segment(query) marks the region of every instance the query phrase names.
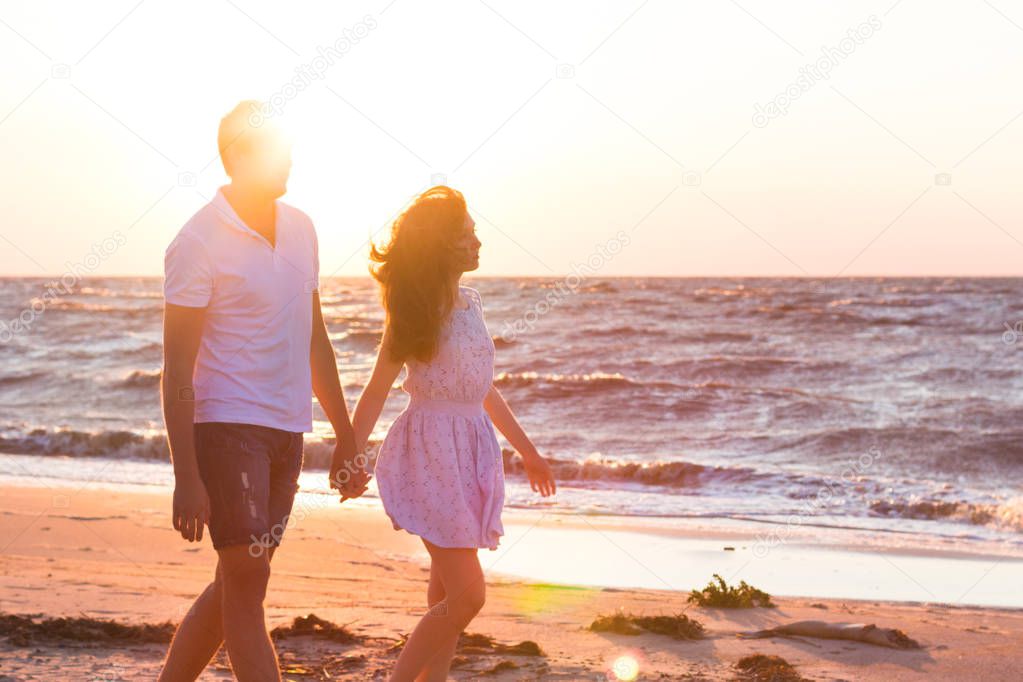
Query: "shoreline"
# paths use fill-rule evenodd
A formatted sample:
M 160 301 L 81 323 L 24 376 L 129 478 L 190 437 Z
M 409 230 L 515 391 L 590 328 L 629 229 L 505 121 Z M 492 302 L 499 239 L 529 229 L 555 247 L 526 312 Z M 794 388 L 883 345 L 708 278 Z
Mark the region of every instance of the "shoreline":
M 563 509 L 550 510 L 506 507 L 502 517 L 507 531 L 497 552 L 480 552 L 481 564 L 495 563 L 491 570 L 512 579 L 596 588 L 689 590 L 705 584 L 716 571 L 729 580 L 732 573 L 775 594 L 793 597 L 848 599 L 925 604 L 966 605 L 1023 609 L 1023 592 L 1000 591 L 996 583 L 1013 572 L 1023 573 L 1023 554 L 978 542 L 975 547 L 958 547 L 948 538 L 946 547 L 933 546 L 933 536 L 920 543 L 899 545 L 887 542 L 892 536 L 872 529 L 838 528 L 810 523 L 789 525 L 752 518 L 648 516 L 570 513 Z M 160 478 L 145 484 L 99 480 L 99 476 L 111 463 L 123 460 L 63 457 L 65 464 L 86 464 L 81 479 L 36 477 L 16 460 L 0 480 L 14 488 L 122 494 L 169 499 L 171 487 Z M 299 493 L 292 516 L 294 522 L 336 508 L 335 496 L 307 489 Z M 384 537 L 393 534 L 378 499 L 370 496 L 347 502 L 344 509 L 380 519 Z M 612 568 L 601 562 L 589 562 L 580 569 L 565 566 L 565 562 L 540 562 L 533 558 L 561 555 L 616 556 L 624 560 Z M 405 535 L 405 558 L 427 559 L 416 537 Z M 309 485 L 321 472 L 305 471 L 303 485 Z M 506 559 L 504 553 L 524 538 L 526 543 Z M 169 467 L 153 467 L 153 473 L 169 473 Z M 756 532 L 753 527 L 764 527 L 768 532 Z
M 854 522 L 870 521 L 871 517 L 849 516 L 851 523 L 829 522 L 821 518 L 779 513 L 761 517 L 745 514 L 658 514 L 642 512 L 624 514 L 571 507 L 524 506 L 506 500 L 504 514 L 514 519 L 547 514 L 568 521 L 578 528 L 586 528 L 594 522 L 602 526 L 628 529 L 647 534 L 693 537 L 698 536 L 771 541 L 775 544 L 855 551 L 867 545 L 871 551 L 920 556 L 1023 559 L 1023 534 L 1013 532 L 1002 538 L 984 537 L 970 532 L 989 528 L 984 524 L 954 524 L 951 528 L 959 533 L 950 534 L 941 529 L 915 528 L 915 524 L 944 523 L 943 518 L 886 517 L 890 521 L 902 524 L 909 528 L 875 527 Z M 173 489 L 173 477 L 169 462 L 147 458 L 60 454 L 28 454 L 3 451 L 0 455 L 0 484 L 16 487 L 47 487 L 105 489 L 144 494 L 160 494 Z M 300 479 L 300 496 L 331 497 L 322 481 L 327 469 L 310 468 L 307 462 Z M 372 482 L 367 495 L 348 504 L 381 507 Z M 575 485 L 571 481 L 561 486 L 566 491 L 600 493 L 601 489 Z M 509 487 L 526 491 L 523 480 L 513 475 L 508 478 Z M 114 480 L 102 476 L 129 468 L 128 479 Z M 685 491 L 659 490 L 655 487 L 648 492 L 672 497 Z M 56 464 L 57 475 L 50 474 L 44 466 Z M 1020 538 L 1016 543 L 1006 543 L 1005 538 Z M 323 500 L 310 506 L 322 507 Z M 906 539 L 901 545 L 896 539 Z M 965 550 L 958 544 L 968 544 Z M 148 477 L 145 483 L 138 479 Z
M 642 678 L 733 680 L 738 659 L 753 652 L 783 656 L 802 674 L 818 679 L 906 680 L 913 679 L 1008 679 L 1023 660 L 1016 644 L 1023 638 L 1023 610 L 865 599 L 790 597 L 777 594 L 756 577 L 747 581 L 773 594 L 777 609 L 710 609 L 686 604 L 687 591 L 591 587 L 509 577 L 504 571 L 515 555 L 546 558 L 530 539 L 551 533 L 565 541 L 579 531 L 534 524 L 507 523 L 506 554 L 480 552 L 488 583 L 488 603 L 469 629 L 507 643 L 535 641 L 547 655 L 542 660 L 494 655 L 467 656 L 453 679 L 474 679 L 506 660 L 519 667 L 486 675 L 496 680 L 533 679 L 603 679 L 615 657 L 628 655 L 641 662 Z M 212 574 L 216 556 L 208 542 L 188 545 L 169 526 L 169 495 L 162 493 L 6 487 L 0 506 L 0 530 L 5 541 L 0 557 L 0 612 L 52 617 L 81 615 L 132 624 L 177 622 Z M 360 679 L 374 679 L 393 663 L 392 647 L 423 613 L 427 573 L 424 551 L 416 538 L 394 530 L 378 509 L 335 506 L 313 509 L 289 530 L 275 563 L 266 608 L 270 627 L 290 624 L 295 617 L 311 614 L 353 630 L 362 638 L 358 644 L 312 643 L 288 652 L 296 666 L 355 657 Z M 154 676 L 166 646 L 153 644 L 127 649 L 105 643 L 75 645 L 43 642 L 27 647 L 0 641 L 6 673 L 20 677 L 87 676 L 98 661 L 115 662 L 123 680 Z M 774 639 L 744 640 L 736 634 L 798 620 L 854 621 L 901 629 L 925 648 L 904 652 L 848 641 Z M 587 626 L 597 617 L 619 611 L 652 616 L 685 612 L 705 625 L 708 635 L 703 640 L 681 641 L 650 633 L 635 637 L 590 631 Z M 613 568 L 624 566 L 627 556 L 577 554 L 576 567 L 603 563 Z M 714 569 L 736 584 L 722 568 L 720 547 L 707 564 L 705 578 L 684 588 L 702 587 Z M 226 679 L 224 669 L 211 671 L 202 679 Z
M 875 548 L 844 545 L 829 546 L 791 542 L 759 553 L 749 534 L 737 533 L 726 536 L 714 531 L 692 531 L 688 529 L 655 533 L 627 522 L 617 527 L 551 516 L 531 521 L 505 516 L 506 540 L 517 548 L 506 559 L 499 547 L 493 570 L 519 579 L 600 588 L 633 589 L 666 589 L 680 594 L 704 586 L 715 572 L 723 576 L 730 584 L 742 579 L 775 595 L 808 599 L 835 599 L 907 604 L 965 606 L 1023 611 L 1023 591 L 1002 589 L 1023 572 L 1023 559 L 1007 556 L 933 550 L 906 551 L 892 547 Z M 542 558 L 558 555 L 607 556 L 615 565 L 598 561 L 566 570 L 546 565 Z
M 726 523 L 743 523 L 760 524 L 773 529 L 786 527 L 785 523 L 753 518 L 719 517 L 693 517 L 601 514 L 586 515 L 572 514 L 559 510 L 548 514 L 559 519 L 567 528 L 584 529 L 591 524 L 586 521 L 574 520 L 582 518 L 597 521 L 596 525 L 640 534 L 671 537 L 718 539 L 724 541 L 755 541 L 761 536 L 747 528 L 728 528 Z M 910 556 L 956 559 L 1011 560 L 1023 561 L 1023 554 L 1001 553 L 976 550 L 912 545 L 900 546 L 888 544 L 877 544 L 869 547 L 870 552 Z M 815 544 L 798 540 L 780 542 L 784 546 L 831 551 L 864 552 L 863 544 L 849 542 L 823 542 Z M 870 535 L 887 534 L 874 529 L 845 526 L 804 523 L 797 527 L 811 530 L 818 528 Z M 505 512 L 518 524 L 527 523 L 530 518 L 542 516 L 543 512 L 531 509 L 511 508 L 506 507 Z M 691 525 L 681 529 L 663 527 L 670 523 L 685 522 L 693 524 L 702 520 L 712 520 L 722 524 L 714 527 Z

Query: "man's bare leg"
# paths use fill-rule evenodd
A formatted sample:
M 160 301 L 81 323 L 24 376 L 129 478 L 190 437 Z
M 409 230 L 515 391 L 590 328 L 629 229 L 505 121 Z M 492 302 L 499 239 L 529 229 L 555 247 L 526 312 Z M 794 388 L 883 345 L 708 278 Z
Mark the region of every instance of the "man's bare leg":
M 199 596 L 180 623 L 172 641 L 158 682 L 190 682 L 198 678 L 222 644 L 223 639 L 222 620 L 222 591 L 219 561 L 215 578 Z
M 235 677 L 241 682 L 279 682 L 280 678 L 277 656 L 266 626 L 263 604 L 270 575 L 270 562 L 267 553 L 253 558 L 248 545 L 237 545 L 219 550 L 222 590 L 223 595 L 222 608 L 224 639 Z
M 172 641 L 161 673 L 158 682 L 191 682 L 197 679 L 223 644 L 223 591 L 220 562 L 218 562 L 215 579 L 195 601 L 178 628 Z M 276 548 L 269 548 L 269 557 L 271 560 Z

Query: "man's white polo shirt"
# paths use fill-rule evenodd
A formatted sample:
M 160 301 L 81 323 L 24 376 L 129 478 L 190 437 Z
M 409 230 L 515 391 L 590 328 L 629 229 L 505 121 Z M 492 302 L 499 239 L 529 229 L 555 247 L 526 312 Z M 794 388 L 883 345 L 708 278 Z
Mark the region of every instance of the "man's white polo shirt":
M 312 293 L 316 291 L 319 273 L 317 240 L 311 220 L 304 213 L 280 201 L 276 202 L 276 246 L 243 223 L 220 190 L 216 196 L 186 223 L 166 251 L 164 293 L 167 304 L 207 308 L 194 374 L 195 421 L 253 424 L 294 432 L 312 431 L 312 398 L 310 358 L 312 319 Z

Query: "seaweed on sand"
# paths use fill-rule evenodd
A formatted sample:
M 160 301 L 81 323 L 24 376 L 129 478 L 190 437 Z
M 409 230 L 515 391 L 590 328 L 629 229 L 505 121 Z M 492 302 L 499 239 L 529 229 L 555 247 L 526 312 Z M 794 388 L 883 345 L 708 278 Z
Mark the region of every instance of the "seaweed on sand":
M 776 607 L 768 593 L 748 585 L 745 581 L 740 581 L 738 586 L 729 586 L 720 575 L 714 573 L 713 578 L 703 590 L 693 590 L 689 596 L 688 601 L 702 607 L 727 608 L 747 608 L 762 607 L 769 608 Z
M 609 632 L 627 635 L 637 635 L 650 632 L 666 635 L 675 639 L 693 640 L 702 638 L 704 634 L 704 626 L 696 620 L 690 618 L 684 614 L 669 616 L 637 616 L 620 612 L 609 616 L 598 616 L 590 626 L 590 630 L 600 632 Z
M 299 616 L 295 618 L 290 626 L 280 626 L 272 630 L 270 634 L 273 639 L 278 639 L 291 637 L 306 636 L 343 643 L 350 643 L 359 641 L 359 636 L 353 633 L 344 626 L 335 624 L 320 618 L 313 614 L 306 616 Z
M 5 614 L 0 614 L 0 636 L 5 636 L 12 645 L 19 646 L 28 646 L 35 642 L 51 640 L 67 640 L 81 642 L 112 644 L 168 643 L 174 635 L 175 627 L 172 623 L 152 624 L 145 623 L 137 625 L 120 623 L 116 621 L 83 617 L 44 618 L 37 621 L 33 617 Z
M 545 657 L 545 654 L 537 643 L 527 640 L 511 645 L 498 642 L 489 636 L 481 634 L 464 632 L 458 639 L 457 652 L 463 654 L 498 654 Z
M 754 682 L 808 682 L 808 680 L 797 672 L 794 666 L 779 656 L 773 655 L 753 654 L 744 657 L 736 663 L 736 667 L 740 672 L 738 679 L 743 681 Z

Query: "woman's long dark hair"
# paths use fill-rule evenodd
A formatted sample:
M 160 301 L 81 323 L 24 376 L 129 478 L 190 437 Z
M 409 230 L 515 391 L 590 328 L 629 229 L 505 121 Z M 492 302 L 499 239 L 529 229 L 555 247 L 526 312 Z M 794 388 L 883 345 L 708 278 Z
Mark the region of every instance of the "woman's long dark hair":
M 419 195 L 393 222 L 389 242 L 379 249 L 372 244 L 370 255 L 372 276 L 380 283 L 389 341 L 388 351 L 394 360 L 402 361 L 410 357 L 425 361 L 432 359 L 436 352 L 443 323 L 454 307 L 455 299 L 451 286 L 452 271 L 456 267 L 454 247 L 464 228 L 467 209 L 464 198 L 460 192 L 445 186 L 436 186 Z

